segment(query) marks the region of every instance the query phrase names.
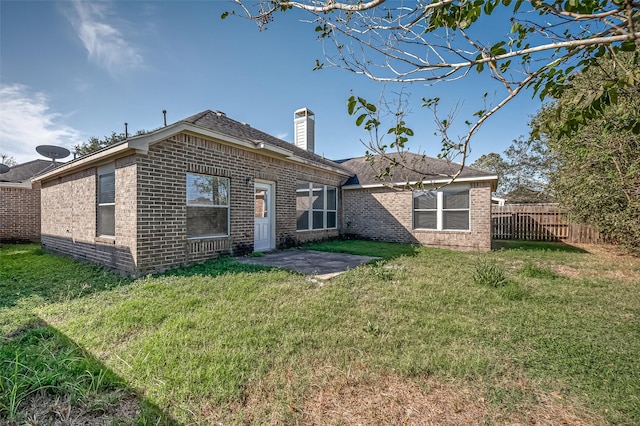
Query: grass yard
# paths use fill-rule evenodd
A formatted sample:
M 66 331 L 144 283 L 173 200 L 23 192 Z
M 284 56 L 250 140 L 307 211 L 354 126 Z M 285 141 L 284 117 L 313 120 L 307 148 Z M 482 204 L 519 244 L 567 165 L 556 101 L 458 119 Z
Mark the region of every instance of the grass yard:
M 321 284 L 300 274 L 240 264 L 228 258 L 135 280 L 121 277 L 97 267 L 42 253 L 37 245 L 5 245 L 0 248 L 0 423 L 19 424 L 436 424 L 569 424 L 573 425 L 640 424 L 640 261 L 603 246 L 574 247 L 555 244 L 506 243 L 492 253 L 463 253 L 404 245 L 354 241 L 342 241 L 309 246 L 315 249 L 381 256 L 385 259 L 350 271 Z

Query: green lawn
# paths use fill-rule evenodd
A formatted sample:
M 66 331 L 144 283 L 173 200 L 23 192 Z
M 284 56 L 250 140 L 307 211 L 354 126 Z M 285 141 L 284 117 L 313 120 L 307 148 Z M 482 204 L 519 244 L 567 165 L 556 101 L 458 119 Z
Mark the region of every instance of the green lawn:
M 86 264 L 42 253 L 37 245 L 5 245 L 0 248 L 0 422 L 49 424 L 64 416 L 101 424 L 274 424 L 398 424 L 406 421 L 415 424 L 508 424 L 533 422 L 544 424 L 640 424 L 640 259 L 620 255 L 609 248 L 527 243 L 504 243 L 493 253 L 463 253 L 404 245 L 354 241 L 313 245 L 309 248 L 379 256 L 385 259 L 350 271 L 321 284 L 299 274 L 244 265 L 227 258 L 134 281 Z

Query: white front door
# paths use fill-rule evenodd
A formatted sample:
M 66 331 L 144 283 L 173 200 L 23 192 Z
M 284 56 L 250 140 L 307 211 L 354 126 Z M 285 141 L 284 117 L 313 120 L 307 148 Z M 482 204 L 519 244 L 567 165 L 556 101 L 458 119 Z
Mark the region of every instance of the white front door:
M 271 185 L 263 183 L 255 183 L 254 196 L 254 251 L 264 251 L 272 249 L 272 225 L 273 221 L 272 196 L 272 189 Z

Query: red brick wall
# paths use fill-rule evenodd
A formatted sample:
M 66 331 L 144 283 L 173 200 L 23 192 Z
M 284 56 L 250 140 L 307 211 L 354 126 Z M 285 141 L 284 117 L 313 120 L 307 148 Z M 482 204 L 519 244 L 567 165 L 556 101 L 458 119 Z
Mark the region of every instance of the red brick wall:
M 343 189 L 343 204 L 341 233 L 374 240 L 421 244 L 427 246 L 465 250 L 474 250 L 489 251 L 491 246 L 491 213 L 490 209 L 491 189 L 489 182 L 471 183 L 470 194 L 470 231 L 447 231 L 413 230 L 412 217 L 412 192 L 408 190 L 400 190 L 387 188 Z
M 0 242 L 40 241 L 40 184 L 34 184 L 33 188 L 0 187 Z

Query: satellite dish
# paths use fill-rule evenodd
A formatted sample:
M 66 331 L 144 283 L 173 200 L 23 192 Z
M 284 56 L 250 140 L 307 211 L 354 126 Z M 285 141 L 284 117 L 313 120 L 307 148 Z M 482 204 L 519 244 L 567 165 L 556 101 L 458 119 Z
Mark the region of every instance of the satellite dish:
M 36 147 L 36 151 L 43 156 L 52 159 L 54 164 L 56 159 L 64 158 L 70 155 L 70 151 L 66 148 L 57 146 L 49 145 L 41 145 Z
M 0 162 L 0 174 L 2 174 L 8 172 L 10 169 L 10 167 L 4 164 L 1 164 Z

